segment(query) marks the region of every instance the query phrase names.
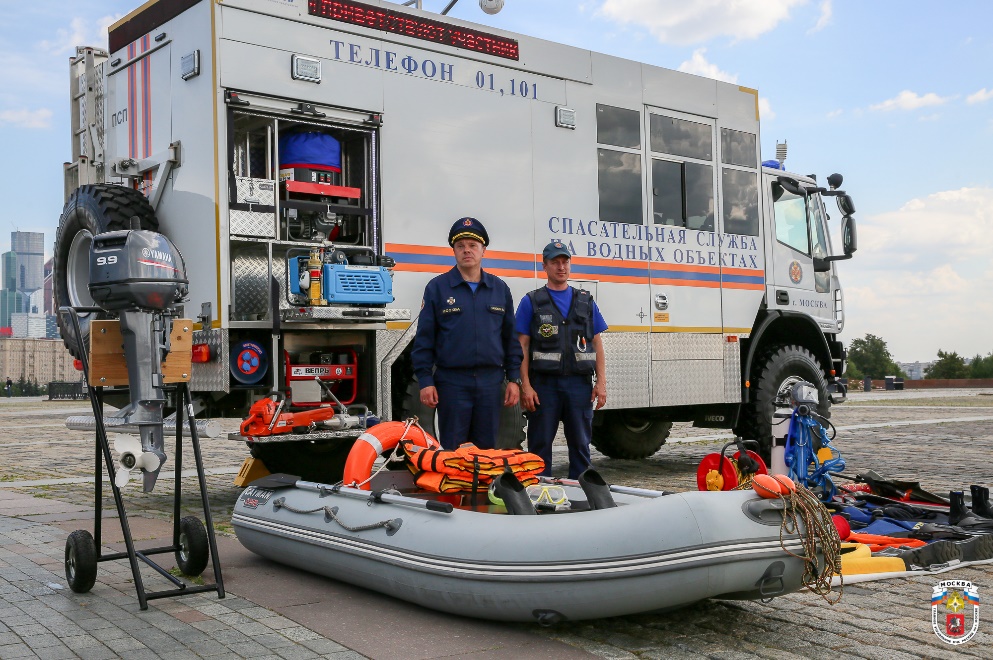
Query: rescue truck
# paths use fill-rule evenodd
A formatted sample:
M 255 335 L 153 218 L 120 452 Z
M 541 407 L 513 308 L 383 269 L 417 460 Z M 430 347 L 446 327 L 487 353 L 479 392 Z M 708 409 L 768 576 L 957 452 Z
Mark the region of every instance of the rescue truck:
M 516 300 L 544 283 L 540 254 L 545 243 L 560 239 L 572 252 L 573 285 L 591 291 L 606 320 L 607 406 L 594 415 L 594 445 L 609 457 L 644 459 L 659 450 L 677 420 L 757 438 L 768 455 L 775 403 L 800 379 L 817 386 L 822 416 L 844 395 L 843 298 L 835 262 L 856 251 L 854 205 L 834 174 L 826 186 L 761 158 L 757 90 L 467 22 L 403 4 L 372 0 L 151 0 L 109 27 L 109 50 L 81 46 L 71 60 L 72 162 L 64 165 L 66 204 L 56 237 L 54 290 L 59 305 L 89 306 L 87 258 L 94 234 L 126 228 L 156 229 L 174 242 L 185 258 L 190 280 L 185 313 L 197 319 L 191 386 L 203 414 L 247 416 L 252 405 L 276 392 L 280 414 L 328 409 L 335 423 L 239 436 L 269 468 L 326 480 L 368 423 L 417 415 L 430 432 L 434 413 L 420 406 L 409 357 L 424 285 L 455 264 L 446 236 L 453 219 L 469 215 L 483 222 L 492 238 L 483 266 L 509 283 Z M 518 407 L 506 410 L 500 435 L 504 447 L 523 442 L 525 421 Z M 843 246 L 833 252 L 825 202 L 836 199 Z M 62 326 L 66 346 L 76 355 L 86 349 L 90 314 L 79 336 Z

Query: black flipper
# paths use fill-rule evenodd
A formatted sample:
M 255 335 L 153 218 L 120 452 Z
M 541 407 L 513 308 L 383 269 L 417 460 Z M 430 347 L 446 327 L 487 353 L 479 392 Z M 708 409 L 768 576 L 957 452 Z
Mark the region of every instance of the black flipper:
M 579 482 L 586 496 L 591 509 L 603 509 L 617 507 L 609 487 L 598 471 L 593 468 L 589 468 L 577 477 Z
M 525 488 L 512 472 L 508 471 L 503 472 L 495 481 L 495 493 L 497 497 L 503 500 L 509 514 L 520 515 L 538 515 L 535 507 L 527 493 Z

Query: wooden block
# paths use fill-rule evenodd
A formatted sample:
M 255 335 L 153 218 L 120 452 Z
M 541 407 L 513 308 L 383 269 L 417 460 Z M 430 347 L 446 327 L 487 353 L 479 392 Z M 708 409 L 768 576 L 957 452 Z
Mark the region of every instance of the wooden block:
M 129 386 L 126 360 L 124 354 L 123 341 L 118 320 L 97 320 L 91 322 L 89 364 L 89 383 L 94 386 Z M 188 382 L 191 376 L 192 344 L 193 327 L 191 319 L 174 319 L 170 336 L 171 350 L 162 366 L 165 383 Z
M 259 478 L 269 475 L 269 471 L 261 460 L 250 457 L 246 457 L 240 470 L 233 482 L 234 486 L 243 487 Z

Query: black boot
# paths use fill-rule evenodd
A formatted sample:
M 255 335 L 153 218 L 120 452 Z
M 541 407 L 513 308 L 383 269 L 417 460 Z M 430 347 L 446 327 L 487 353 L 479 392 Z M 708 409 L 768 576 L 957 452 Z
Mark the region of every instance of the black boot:
M 897 556 L 904 560 L 907 571 L 919 569 L 929 570 L 932 565 L 943 566 L 955 560 L 962 560 L 962 549 L 956 542 L 945 540 L 939 540 L 918 548 L 909 549 L 898 552 Z
M 503 500 L 509 514 L 522 515 L 538 515 L 535 507 L 527 493 L 525 488 L 512 472 L 506 471 L 496 479 L 495 492 L 496 496 Z
M 579 483 L 587 497 L 588 502 L 591 510 L 611 508 L 617 506 L 613 498 L 609 487 L 599 473 L 593 468 L 587 468 L 578 478 Z
M 973 514 L 980 517 L 993 519 L 993 507 L 991 507 L 989 499 L 989 488 L 972 485 L 970 487 L 972 495 L 972 510 Z
M 971 513 L 966 507 L 964 503 L 964 493 L 961 491 L 950 491 L 949 496 L 950 505 L 949 516 L 949 525 L 956 525 L 964 519 L 971 517 Z

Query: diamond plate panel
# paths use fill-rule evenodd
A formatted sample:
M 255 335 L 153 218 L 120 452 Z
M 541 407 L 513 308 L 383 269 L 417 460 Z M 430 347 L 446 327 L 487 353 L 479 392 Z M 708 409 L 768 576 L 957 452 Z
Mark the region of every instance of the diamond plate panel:
M 383 419 L 392 419 L 392 401 L 391 397 L 392 385 L 392 366 L 396 360 L 413 339 L 416 332 L 416 321 L 404 330 L 382 330 L 376 331 L 376 357 L 379 362 L 378 367 L 380 387 L 377 409 Z
M 190 389 L 194 392 L 230 392 L 229 362 L 228 329 L 219 329 L 194 330 L 192 343 L 207 343 L 210 348 L 212 360 L 206 363 L 193 363 L 191 369 Z
M 268 259 L 264 244 L 257 247 L 251 246 L 232 253 L 232 320 L 259 320 L 267 316 L 269 305 L 269 291 L 268 280 L 269 276 Z
M 234 235 L 268 238 L 275 238 L 275 214 L 250 211 L 230 210 L 230 233 Z
M 729 402 L 736 403 L 741 401 L 741 369 L 740 365 L 741 361 L 740 355 L 741 349 L 740 336 L 738 342 L 725 342 L 724 355 L 724 365 L 723 370 L 724 374 L 725 402 Z
M 344 306 L 320 306 L 318 307 L 306 307 L 304 312 L 300 312 L 298 308 L 291 308 L 283 315 L 285 320 L 291 321 L 333 320 L 357 322 L 409 321 L 411 317 L 410 309 L 360 307 Z
M 275 205 L 275 185 L 273 181 L 269 179 L 263 179 L 244 177 L 235 177 L 236 185 L 236 197 L 235 201 L 238 203 L 271 206 Z
M 648 358 L 649 344 L 648 333 L 618 333 L 606 332 L 601 335 L 605 354 L 608 396 L 606 408 L 634 408 L 650 406 L 649 377 L 649 369 L 651 362 Z
M 652 333 L 651 342 L 652 360 L 704 360 L 711 359 L 718 360 L 723 359 L 723 355 L 725 340 L 723 334 L 683 333 Z
M 722 360 L 668 360 L 651 362 L 652 406 L 670 406 L 714 403 L 723 401 L 725 396 L 725 385 Z

